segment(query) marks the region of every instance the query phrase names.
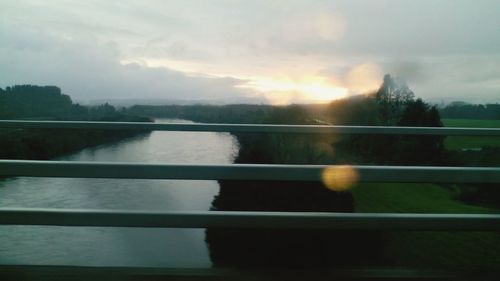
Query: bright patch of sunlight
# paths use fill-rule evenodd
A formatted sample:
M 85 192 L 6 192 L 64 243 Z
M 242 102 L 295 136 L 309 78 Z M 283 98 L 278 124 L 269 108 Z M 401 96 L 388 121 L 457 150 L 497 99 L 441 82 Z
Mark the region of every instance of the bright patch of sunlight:
M 377 64 L 371 63 L 365 63 L 357 65 L 350 70 L 347 76 L 346 86 L 348 87 L 351 92 L 355 92 L 361 94 L 370 93 L 368 92 L 375 91 L 380 85 L 380 81 L 383 76 L 383 72 Z
M 329 189 L 335 191 L 345 191 L 352 187 L 358 182 L 359 176 L 356 170 L 352 166 L 346 165 L 340 166 L 331 166 L 324 169 L 322 173 L 322 179 L 325 186 Z
M 281 104 L 293 102 L 309 102 L 313 103 L 318 102 L 328 102 L 337 99 L 343 98 L 347 96 L 349 92 L 347 88 L 337 86 L 330 83 L 327 78 L 318 76 L 312 76 L 299 80 L 294 80 L 286 78 L 279 79 L 265 78 L 250 81 L 238 87 L 252 89 L 258 92 L 265 93 L 267 98 L 274 104 Z
M 379 87 L 382 72 L 377 64 L 368 62 L 356 65 L 344 75 L 327 74 L 323 76 L 305 75 L 301 73 L 314 73 L 320 65 L 313 66 L 307 62 L 299 61 L 303 68 L 298 70 L 286 65 L 282 67 L 268 68 L 263 74 L 261 69 L 259 75 L 250 75 L 257 69 L 241 67 L 237 70 L 229 68 L 222 64 L 218 64 L 217 67 L 186 61 L 161 58 L 130 58 L 121 60 L 121 64 L 126 65 L 153 68 L 165 68 L 183 72 L 188 76 L 201 78 L 229 78 L 234 79 L 235 87 L 248 90 L 248 96 L 262 98 L 271 104 L 278 105 L 286 105 L 294 103 L 327 103 L 339 99 L 345 98 L 351 95 L 364 94 L 374 91 Z

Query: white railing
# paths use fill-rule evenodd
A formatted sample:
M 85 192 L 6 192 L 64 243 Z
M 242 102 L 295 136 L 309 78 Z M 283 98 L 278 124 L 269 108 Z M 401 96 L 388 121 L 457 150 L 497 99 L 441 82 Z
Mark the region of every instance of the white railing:
M 0 225 L 46 225 L 69 226 L 130 227 L 223 228 L 256 228 L 347 229 L 386 230 L 425 230 L 458 231 L 470 230 L 495 231 L 500 230 L 500 215 L 494 214 L 409 214 L 325 213 L 275 212 L 231 212 L 227 211 L 187 212 L 156 212 L 113 210 L 83 210 L 0 208 Z M 310 165 L 268 165 L 246 164 L 220 165 L 192 165 L 109 163 L 55 161 L 9 160 L 0 160 L 0 176 L 109 178 L 153 179 L 230 180 L 275 180 L 298 181 L 322 181 L 325 170 L 342 166 Z M 421 135 L 433 135 L 500 136 L 500 128 L 451 128 L 340 126 L 277 125 L 223 124 L 178 124 L 111 122 L 34 121 L 0 120 L 0 128 L 86 129 L 147 130 L 213 132 L 289 133 L 362 134 Z M 361 166 L 349 166 L 356 174 L 356 180 L 360 182 L 422 182 L 445 183 L 500 183 L 500 168 L 473 167 Z

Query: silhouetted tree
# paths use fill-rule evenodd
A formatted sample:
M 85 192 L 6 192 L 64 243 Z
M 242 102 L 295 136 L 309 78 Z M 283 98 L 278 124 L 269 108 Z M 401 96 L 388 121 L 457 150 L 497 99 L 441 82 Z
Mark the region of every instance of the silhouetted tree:
M 379 109 L 379 119 L 382 124 L 387 125 L 392 125 L 396 124 L 399 118 L 406 107 L 414 98 L 414 94 L 402 79 L 394 78 L 390 75 L 386 73 L 382 85 L 376 93 L 376 99 Z
M 397 162 L 407 164 L 428 164 L 426 165 L 442 164 L 446 163 L 447 159 L 443 142 L 444 138 L 443 136 L 434 136 L 400 136 L 398 139 L 398 145 L 394 148 L 398 150 L 395 151 Z M 420 99 L 418 99 L 407 104 L 407 106 L 400 119 L 397 125 L 402 126 L 408 126 L 413 127 L 417 126 L 424 127 L 441 127 L 443 126 L 440 119 L 438 110 L 434 107 L 431 107 Z
M 51 118 L 64 118 L 68 116 L 72 103 L 71 99 L 69 96 L 62 94 L 60 88 L 53 86 L 18 85 L 17 85 L 11 87 L 7 87 L 5 93 L 0 94 L 0 117 L 5 118 L 15 118 L 19 117 L 28 118 L 36 117 Z
M 437 107 L 431 107 L 420 99 L 415 100 L 413 91 L 409 88 L 403 80 L 394 78 L 387 73 L 380 88 L 374 95 L 362 96 L 335 102 L 331 104 L 331 120 L 342 122 L 334 124 L 362 125 L 409 126 L 439 127 L 442 125 Z M 340 160 L 354 163 L 375 164 L 420 164 L 424 165 L 444 163 L 448 160 L 443 143 L 443 137 L 437 136 L 407 136 L 385 135 L 354 135 L 345 137 L 334 148 L 338 151 L 347 151 L 347 156 Z

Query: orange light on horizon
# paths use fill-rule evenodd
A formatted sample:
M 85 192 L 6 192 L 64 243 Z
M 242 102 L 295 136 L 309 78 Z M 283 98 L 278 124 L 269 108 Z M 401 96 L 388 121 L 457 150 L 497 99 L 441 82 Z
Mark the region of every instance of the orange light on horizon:
M 245 95 L 263 98 L 273 105 L 285 105 L 293 103 L 326 103 L 336 100 L 346 98 L 352 95 L 366 94 L 375 90 L 380 86 L 382 74 L 381 68 L 377 64 L 369 62 L 353 65 L 348 72 L 341 75 L 337 75 L 332 73 L 324 75 L 304 74 L 308 73 L 319 73 L 318 69 L 322 69 L 320 64 L 315 65 L 306 61 L 299 61 L 304 65 L 303 69 L 290 68 L 286 65 L 282 67 L 261 69 L 238 67 L 223 65 L 204 64 L 195 62 L 153 58 L 121 59 L 123 65 L 134 63 L 146 67 L 159 68 L 163 67 L 179 71 L 190 77 L 197 77 L 218 79 L 219 78 L 233 78 L 236 82 L 233 87 L 249 90 L 244 93 Z
M 299 80 L 295 80 L 287 78 L 278 79 L 268 78 L 262 78 L 254 79 L 240 86 L 242 88 L 248 88 L 266 94 L 272 103 L 306 102 L 328 102 L 337 99 L 343 98 L 347 96 L 350 91 L 346 88 L 332 85 L 327 78 L 318 76 L 312 76 Z

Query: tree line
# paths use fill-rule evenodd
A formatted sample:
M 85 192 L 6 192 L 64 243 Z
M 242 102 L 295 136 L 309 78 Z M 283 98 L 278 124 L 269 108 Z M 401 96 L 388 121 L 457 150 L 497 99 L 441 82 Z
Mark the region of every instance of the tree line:
M 453 102 L 446 106 L 440 109 L 440 113 L 443 118 L 458 119 L 481 119 L 500 120 L 500 104 L 472 104 L 456 101 L 458 102 Z
M 70 120 L 87 121 L 118 121 L 147 122 L 151 119 L 128 114 L 108 104 L 93 106 L 84 106 L 73 102 L 69 96 L 62 93 L 60 88 L 53 86 L 16 85 L 5 89 L 0 89 L 0 119 Z M 83 148 L 116 141 L 124 138 L 133 136 L 143 132 L 132 131 L 78 130 L 32 129 L 0 129 L 0 159 L 49 159 L 77 151 Z
M 118 110 L 107 103 L 101 105 L 91 106 L 85 106 L 78 103 L 74 103 L 69 95 L 63 94 L 60 88 L 56 86 L 17 85 L 4 88 L 0 88 L 0 119 L 34 119 L 53 120 L 108 121 L 148 121 L 148 119 L 126 113 L 122 110 Z

